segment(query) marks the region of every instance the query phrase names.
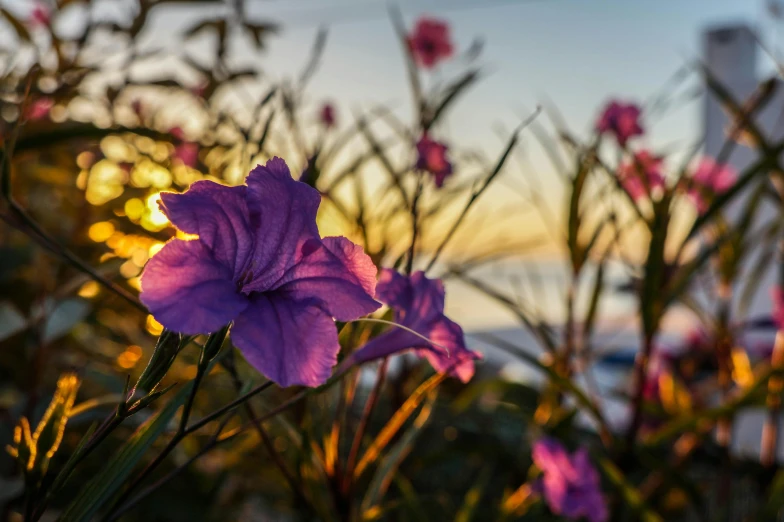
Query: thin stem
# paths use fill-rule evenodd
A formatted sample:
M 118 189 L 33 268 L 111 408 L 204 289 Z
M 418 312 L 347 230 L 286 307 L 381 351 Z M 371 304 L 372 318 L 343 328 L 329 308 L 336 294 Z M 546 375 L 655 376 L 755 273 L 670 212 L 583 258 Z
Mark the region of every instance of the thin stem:
M 351 490 L 354 472 L 360 447 L 371 416 L 379 397 L 387 372 L 389 361 L 389 357 L 383 359 L 378 371 L 377 378 L 373 388 L 366 402 L 364 410 L 355 434 L 347 461 L 342 488 L 343 494 L 347 496 Z
M 412 237 L 406 267 L 406 273 L 410 275 L 413 271 L 413 267 L 417 237 L 419 232 L 418 228 L 419 226 L 419 207 L 418 203 L 423 190 L 423 183 L 424 177 L 421 172 L 418 174 L 417 187 L 413 197 L 411 206 L 412 228 Z
M 636 389 L 633 397 L 632 406 L 632 419 L 626 435 L 626 445 L 624 452 L 630 452 L 636 439 L 642 420 L 643 393 L 644 393 L 648 364 L 653 351 L 653 334 L 646 334 L 642 353 L 640 354 L 635 366 L 635 379 L 634 383 Z

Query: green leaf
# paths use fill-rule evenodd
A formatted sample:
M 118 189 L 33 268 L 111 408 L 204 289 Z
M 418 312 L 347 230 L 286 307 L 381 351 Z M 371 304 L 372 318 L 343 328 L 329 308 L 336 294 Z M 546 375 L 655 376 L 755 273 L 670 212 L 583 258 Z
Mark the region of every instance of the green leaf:
M 412 414 L 417 410 L 419 406 L 430 393 L 447 377 L 448 373 L 440 373 L 432 376 L 415 390 L 395 413 L 381 431 L 362 457 L 355 469 L 354 478 L 358 479 L 371 463 L 378 459 L 382 450 L 387 446 Z
M 368 487 L 367 491 L 363 499 L 361 507 L 362 512 L 366 513 L 379 504 L 387 490 L 400 464 L 412 449 L 414 441 L 421 432 L 432 411 L 432 408 L 436 398 L 437 392 L 434 388 L 429 388 L 427 392 L 427 399 L 413 423 L 390 449 L 382 460 Z
M 101 470 L 98 474 L 83 487 L 61 517 L 61 522 L 76 522 L 90 520 L 100 509 L 107 502 L 117 493 L 131 474 L 135 466 L 139 463 L 155 440 L 163 433 L 189 393 L 192 383 L 188 383 L 179 390 L 157 415 L 141 426 L 128 441 Z
M 640 520 L 644 522 L 663 522 L 663 519 L 646 505 L 640 492 L 632 484 L 628 483 L 619 469 L 609 460 L 605 458 L 598 459 L 599 469 L 607 480 L 613 484 L 614 488 L 624 502 L 636 515 L 635 520 Z

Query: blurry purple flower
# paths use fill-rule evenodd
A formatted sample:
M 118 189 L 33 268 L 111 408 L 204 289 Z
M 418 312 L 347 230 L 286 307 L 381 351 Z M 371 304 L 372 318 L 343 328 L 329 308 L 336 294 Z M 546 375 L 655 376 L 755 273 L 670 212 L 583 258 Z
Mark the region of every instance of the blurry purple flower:
M 448 24 L 440 20 L 426 17 L 423 17 L 418 20 L 412 33 L 408 35 L 407 42 L 410 50 L 416 63 L 425 68 L 433 68 L 436 64 L 444 59 L 451 57 L 453 53 L 453 46 L 450 40 L 449 29 Z
M 644 134 L 640 121 L 641 108 L 634 104 L 625 104 L 616 100 L 614 100 L 608 103 L 596 124 L 596 130 L 601 133 L 609 133 L 613 135 L 621 147 L 624 147 L 631 137 Z
M 196 166 L 198 160 L 199 144 L 194 142 L 183 142 L 176 146 L 174 151 L 173 158 L 185 165 L 192 168 Z
M 336 124 L 336 117 L 335 110 L 334 106 L 330 103 L 325 103 L 322 107 L 320 111 L 320 120 L 323 125 L 328 129 L 333 128 Z
M 418 155 L 416 168 L 424 170 L 432 174 L 435 178 L 436 187 L 442 187 L 446 178 L 453 174 L 453 167 L 447 158 L 447 153 L 448 147 L 444 144 L 431 139 L 425 134 L 416 144 Z
M 394 327 L 370 341 L 348 358 L 346 364 L 356 364 L 389 356 L 408 350 L 414 350 L 418 355 L 426 358 L 437 372 L 447 372 L 465 382 L 469 381 L 474 373 L 474 361 L 482 357 L 480 353 L 467 349 L 462 328 L 444 315 L 445 293 L 441 279 L 428 279 L 421 270 L 408 277 L 393 270 L 384 268 L 381 272 L 377 287 L 376 298 L 394 309 L 396 322 L 432 341 L 432 344 L 404 329 Z
M 731 188 L 737 180 L 737 175 L 735 169 L 731 166 L 727 164 L 717 164 L 713 158 L 705 157 L 699 163 L 693 173 L 691 180 L 691 185 L 688 190 L 687 194 L 697 208 L 698 212 L 703 213 L 707 210 L 710 199 L 714 196 L 725 192 Z
M 292 179 L 286 163 L 281 158 L 273 158 L 264 166 L 257 166 L 247 177 L 247 185 L 230 187 L 207 181 L 197 181 L 183 194 L 161 193 L 161 209 L 176 227 L 186 233 L 199 235 L 197 240 L 171 240 L 148 263 L 142 276 L 141 300 L 160 323 L 171 330 L 187 334 L 210 333 L 233 321 L 231 337 L 248 362 L 264 375 L 282 386 L 298 385 L 319 386 L 329 377 L 340 347 L 333 319 L 349 321 L 376 310 L 380 305 L 374 298 L 376 267 L 360 247 L 343 237 L 320 238 L 316 222 L 320 196 L 316 190 Z
M 51 24 L 51 16 L 49 8 L 41 2 L 36 2 L 31 12 L 28 24 L 34 27 L 49 27 Z
M 771 289 L 772 311 L 773 320 L 780 330 L 784 330 L 784 291 L 779 285 Z
M 41 97 L 33 100 L 26 109 L 25 115 L 27 120 L 32 121 L 36 121 L 44 119 L 48 116 L 50 111 L 54 104 L 53 99 L 49 97 Z
M 603 522 L 608 520 L 608 513 L 604 498 L 601 493 L 599 475 L 589 459 L 587 452 L 583 447 L 571 454 L 559 441 L 551 438 L 544 438 L 534 444 L 532 454 L 534 464 L 541 470 L 543 475 L 539 487 L 550 510 L 555 514 L 573 520 L 584 518 L 592 522 Z
M 636 201 L 650 196 L 654 189 L 664 189 L 665 185 L 665 181 L 661 171 L 663 159 L 646 150 L 643 150 L 634 154 L 634 158 L 625 162 L 619 167 L 618 174 L 620 183 L 626 192 Z

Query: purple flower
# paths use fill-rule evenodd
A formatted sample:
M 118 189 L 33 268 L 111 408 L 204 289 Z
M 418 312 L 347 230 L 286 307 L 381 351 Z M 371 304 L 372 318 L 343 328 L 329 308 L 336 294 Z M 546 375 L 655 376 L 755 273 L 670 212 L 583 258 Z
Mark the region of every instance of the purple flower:
M 402 328 L 394 327 L 373 339 L 349 357 L 346 364 L 356 364 L 396 354 L 411 349 L 428 360 L 437 372 L 447 372 L 465 382 L 469 381 L 474 373 L 474 360 L 481 358 L 481 354 L 466 348 L 463 332 L 460 326 L 444 315 L 445 293 L 441 280 L 428 279 L 422 271 L 416 272 L 408 278 L 391 269 L 382 269 L 377 286 L 376 298 L 393 308 L 396 322 L 432 341 L 432 344 Z
M 436 187 L 442 187 L 445 179 L 453 174 L 453 167 L 447 157 L 447 146 L 424 135 L 420 139 L 416 144 L 418 155 L 416 168 L 424 170 L 432 174 L 435 178 Z
M 551 511 L 555 514 L 574 520 L 584 517 L 591 522 L 602 522 L 608 520 L 608 511 L 603 497 L 601 493 L 599 476 L 589 459 L 587 451 L 582 448 L 570 454 L 560 442 L 551 438 L 544 438 L 534 444 L 532 455 L 534 463 L 542 472 L 543 476 L 539 485 L 545 500 Z
M 642 135 L 644 131 L 639 120 L 640 120 L 641 109 L 635 104 L 625 104 L 616 100 L 614 100 L 608 103 L 596 124 L 596 130 L 601 133 L 610 133 L 615 137 L 621 147 L 624 147 L 629 139 L 634 136 Z
M 168 329 L 187 334 L 211 333 L 232 321 L 231 339 L 252 366 L 282 386 L 296 385 L 317 386 L 327 381 L 340 349 L 334 320 L 349 321 L 376 310 L 380 305 L 374 299 L 376 268 L 361 248 L 343 237 L 320 238 L 315 220 L 321 197 L 316 190 L 292 179 L 286 163 L 281 158 L 273 158 L 264 166 L 257 166 L 246 179 L 247 185 L 230 187 L 204 180 L 196 182 L 183 194 L 161 193 L 161 209 L 176 227 L 189 234 L 199 234 L 196 240 L 171 240 L 148 263 L 143 273 L 141 299 L 156 319 Z
M 449 26 L 446 22 L 436 19 L 423 17 L 418 20 L 412 33 L 407 37 L 407 41 L 409 48 L 416 63 L 425 68 L 430 69 L 434 67 L 439 62 L 452 56 L 454 50 L 450 39 Z

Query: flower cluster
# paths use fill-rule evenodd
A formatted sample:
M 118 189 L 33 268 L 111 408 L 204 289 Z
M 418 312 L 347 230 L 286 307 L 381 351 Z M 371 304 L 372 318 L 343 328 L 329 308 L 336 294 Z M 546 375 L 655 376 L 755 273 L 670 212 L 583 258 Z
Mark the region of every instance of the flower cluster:
M 355 364 L 413 349 L 429 360 L 437 371 L 449 372 L 466 382 L 473 375 L 476 353 L 466 349 L 462 328 L 444 316 L 444 290 L 441 281 L 428 279 L 420 271 L 409 278 L 384 269 L 376 295 L 376 266 L 360 247 L 344 237 L 320 238 L 315 220 L 321 195 L 307 184 L 293 180 L 285 161 L 275 157 L 262 166 L 258 166 L 247 176 L 246 185 L 230 187 L 207 181 L 197 181 L 184 194 L 162 193 L 161 209 L 179 230 L 199 237 L 192 240 L 172 239 L 149 261 L 143 273 L 141 299 L 160 323 L 171 330 L 186 334 L 209 334 L 232 322 L 231 339 L 253 367 L 282 386 L 296 385 L 317 386 L 328 380 L 340 349 L 334 320 L 352 321 L 381 307 L 375 296 L 395 309 L 398 321 L 407 329 L 396 329 L 376 338 L 348 359 Z M 412 331 L 431 340 L 426 342 Z

